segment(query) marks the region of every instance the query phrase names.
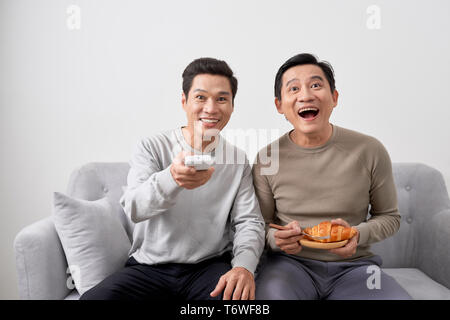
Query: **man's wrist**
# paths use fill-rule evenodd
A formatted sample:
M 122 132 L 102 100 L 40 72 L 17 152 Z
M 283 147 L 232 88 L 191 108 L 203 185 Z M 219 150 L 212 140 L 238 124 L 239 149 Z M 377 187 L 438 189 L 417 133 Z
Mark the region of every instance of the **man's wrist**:
M 253 272 L 252 272 L 245 267 L 241 266 L 236 266 L 231 269 L 238 269 L 243 270 L 249 273 L 253 276 L 254 276 Z

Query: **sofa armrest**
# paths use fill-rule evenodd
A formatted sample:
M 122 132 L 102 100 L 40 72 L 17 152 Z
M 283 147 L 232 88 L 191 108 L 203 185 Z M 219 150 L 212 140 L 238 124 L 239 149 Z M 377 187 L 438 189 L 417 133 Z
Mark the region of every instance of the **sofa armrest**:
M 66 273 L 68 267 L 63 249 L 56 231 L 52 217 L 48 217 L 23 228 L 17 235 L 14 241 L 14 246 L 18 279 L 19 295 L 20 299 L 64 299 L 71 291 L 66 284 L 70 274 Z
M 433 279 L 450 289 L 450 220 L 450 209 L 445 209 L 432 216 L 430 220 L 422 224 L 417 230 L 418 234 L 416 239 L 418 247 L 417 250 L 416 263 L 417 267 Z

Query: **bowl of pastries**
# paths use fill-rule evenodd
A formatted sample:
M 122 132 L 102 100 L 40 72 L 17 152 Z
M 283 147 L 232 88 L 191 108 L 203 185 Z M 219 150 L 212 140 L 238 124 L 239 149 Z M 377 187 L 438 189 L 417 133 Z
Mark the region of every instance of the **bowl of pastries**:
M 350 238 L 357 234 L 357 230 L 352 227 L 345 227 L 341 225 L 333 224 L 329 221 L 324 221 L 315 226 L 308 228 L 302 229 L 305 236 L 304 238 L 300 240 L 300 244 L 306 247 L 318 249 L 329 249 L 338 248 L 346 245 Z M 325 239 L 316 239 L 312 237 L 325 237 L 329 236 L 329 237 Z

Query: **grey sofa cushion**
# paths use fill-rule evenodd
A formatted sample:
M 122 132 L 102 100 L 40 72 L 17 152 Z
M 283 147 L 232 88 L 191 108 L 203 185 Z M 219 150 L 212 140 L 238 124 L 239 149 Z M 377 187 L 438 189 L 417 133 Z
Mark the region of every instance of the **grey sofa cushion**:
M 130 167 L 128 163 L 99 163 L 93 162 L 81 166 L 75 169 L 70 176 L 66 194 L 74 198 L 92 201 L 107 197 L 110 203 L 119 203 L 120 198 L 124 192 L 123 188 L 127 186 L 127 177 Z M 114 205 L 115 213 L 121 222 L 127 233 L 131 242 L 132 240 L 134 227 L 134 223 L 126 215 L 122 207 Z
M 106 197 L 95 201 L 74 199 L 61 193 L 54 192 L 54 223 L 65 253 L 75 286 L 81 295 L 101 281 L 109 275 L 123 267 L 127 259 L 131 244 L 124 228 L 115 214 L 114 204 L 110 203 Z
M 446 300 L 450 299 L 450 290 L 433 280 L 417 268 L 384 268 L 383 271 L 394 278 L 411 296 L 414 300 Z

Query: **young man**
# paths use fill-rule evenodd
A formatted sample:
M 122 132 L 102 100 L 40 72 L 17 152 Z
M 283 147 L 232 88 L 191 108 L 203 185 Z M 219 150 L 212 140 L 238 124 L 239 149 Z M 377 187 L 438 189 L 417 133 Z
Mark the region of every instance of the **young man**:
M 280 67 L 275 80 L 275 104 L 277 109 L 293 126 L 292 130 L 259 152 L 253 170 L 255 189 L 266 224 L 273 222 L 288 226 L 287 230 L 278 230 L 267 228 L 266 240 L 269 251 L 257 280 L 256 299 L 409 299 L 409 295 L 387 274 L 380 272 L 380 289 L 367 285 L 369 265 L 381 266 L 381 259 L 370 252 L 370 244 L 393 235 L 399 228 L 400 220 L 390 158 L 382 144 L 375 138 L 331 124 L 328 119 L 339 101 L 332 68 L 327 62 L 320 62 L 311 54 L 298 54 L 287 61 Z M 299 242 L 301 229 L 316 225 L 325 220 L 345 226 L 354 226 L 358 232 L 345 246 L 335 249 L 325 250 L 302 247 Z M 262 169 L 266 166 L 260 161 L 268 154 L 279 156 L 278 173 L 265 175 Z M 371 217 L 366 220 L 369 204 Z
M 122 270 L 112 275 L 83 295 L 82 299 L 230 299 L 255 299 L 254 273 L 264 246 L 264 224 L 254 191 L 250 166 L 242 151 L 229 144 L 218 133 L 225 127 L 233 111 L 237 85 L 237 80 L 226 62 L 210 58 L 201 58 L 194 61 L 187 66 L 183 74 L 182 106 L 187 116 L 187 126 L 158 134 L 140 141 L 130 163 L 127 189 L 120 201 L 126 213 L 135 224 L 131 256 Z M 184 164 L 184 158 L 190 154 L 207 154 L 217 159 L 223 159 L 226 150 L 231 150 L 245 158 L 244 164 L 230 161 L 219 161 L 207 170 L 197 170 Z

